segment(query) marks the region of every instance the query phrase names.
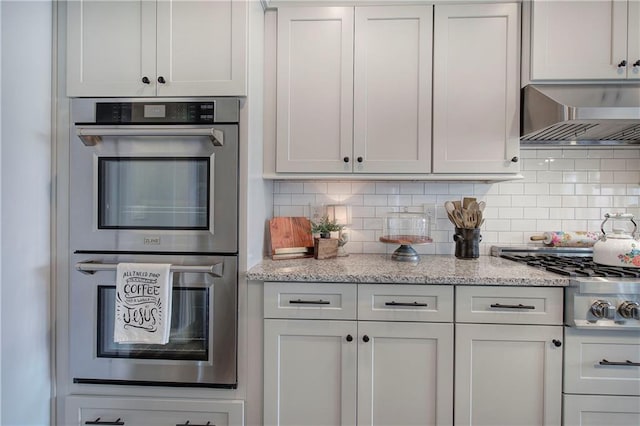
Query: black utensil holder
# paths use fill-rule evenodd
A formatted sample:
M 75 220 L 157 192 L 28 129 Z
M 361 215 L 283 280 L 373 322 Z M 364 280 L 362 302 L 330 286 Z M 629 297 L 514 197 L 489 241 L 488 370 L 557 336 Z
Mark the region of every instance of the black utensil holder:
M 453 238 L 455 242 L 455 257 L 461 259 L 467 259 L 478 258 L 480 253 L 479 247 L 479 243 L 482 239 L 479 228 L 468 229 L 464 228 L 457 228 L 456 226 Z

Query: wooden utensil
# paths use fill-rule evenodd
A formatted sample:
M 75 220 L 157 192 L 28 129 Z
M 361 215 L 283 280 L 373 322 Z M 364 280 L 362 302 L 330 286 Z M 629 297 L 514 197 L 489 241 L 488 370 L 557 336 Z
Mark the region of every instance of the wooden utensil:
M 478 201 L 478 207 L 481 212 L 483 212 L 486 206 L 486 203 L 484 201 L 480 201 L 479 203 Z
M 476 202 L 476 198 L 472 197 L 464 197 L 462 203 L 463 208 L 465 209 L 469 209 L 469 207 L 472 202 Z

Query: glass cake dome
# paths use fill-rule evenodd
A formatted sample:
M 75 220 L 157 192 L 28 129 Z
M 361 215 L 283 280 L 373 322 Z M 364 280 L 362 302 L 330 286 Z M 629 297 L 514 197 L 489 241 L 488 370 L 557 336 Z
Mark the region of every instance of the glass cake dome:
M 408 208 L 404 208 L 404 210 L 399 212 L 391 212 L 385 215 L 383 223 L 383 232 L 379 239 L 382 242 L 392 244 L 401 244 L 392 255 L 392 260 L 403 261 L 418 261 L 419 257 L 412 245 L 431 243 L 429 216 L 423 213 L 408 212 Z

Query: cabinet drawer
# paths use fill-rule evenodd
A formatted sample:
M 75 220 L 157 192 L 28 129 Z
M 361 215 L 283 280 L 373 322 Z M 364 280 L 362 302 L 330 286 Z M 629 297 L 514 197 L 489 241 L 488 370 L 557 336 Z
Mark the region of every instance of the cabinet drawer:
M 243 401 L 213 401 L 139 398 L 89 397 L 67 397 L 65 403 L 65 425 L 86 425 L 115 424 L 127 426 L 164 426 L 191 425 L 242 426 L 244 422 Z
M 287 318 L 310 319 L 356 319 L 356 305 L 357 285 L 351 284 L 276 282 L 264 282 L 264 318 Z
M 453 322 L 453 286 L 437 285 L 395 285 L 373 284 L 360 284 L 358 288 L 358 320 L 410 321 L 419 322 L 427 321 L 438 322 Z
M 554 287 L 508 287 L 486 286 L 457 286 L 456 291 L 456 322 L 495 323 L 561 325 L 563 318 L 563 289 Z
M 625 395 L 640 396 L 640 331 L 588 330 L 584 330 L 572 328 L 565 328 L 565 361 L 564 384 L 566 393 L 587 394 Z

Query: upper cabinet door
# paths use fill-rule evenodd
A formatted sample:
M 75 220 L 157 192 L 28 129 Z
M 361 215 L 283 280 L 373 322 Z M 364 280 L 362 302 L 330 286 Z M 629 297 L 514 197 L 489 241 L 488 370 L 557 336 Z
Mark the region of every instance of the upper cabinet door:
M 355 159 L 354 171 L 368 173 L 430 173 L 431 153 L 431 120 L 432 6 L 408 6 L 404 7 L 369 7 L 355 8 L 354 112 L 354 133 L 353 155 Z
M 531 63 L 531 80 L 564 79 L 627 79 L 627 69 L 633 68 L 628 62 L 638 60 L 627 56 L 627 39 L 638 47 L 638 18 L 627 14 L 627 7 L 637 8 L 636 0 L 629 2 L 625 0 L 571 1 L 541 1 L 535 0 L 532 4 Z M 628 23 L 636 30 L 635 39 L 628 36 Z
M 67 96 L 155 96 L 156 57 L 156 1 L 100 1 L 78 0 L 67 2 Z M 143 82 L 143 77 L 147 77 L 148 83 Z
M 213 1 L 183 0 L 76 0 L 68 2 L 67 25 L 67 96 L 124 96 L 129 97 L 152 96 L 246 96 L 247 4 L 245 0 L 217 0 Z
M 190 0 L 163 0 L 157 2 L 157 78 L 159 82 L 157 92 L 159 96 L 200 96 L 210 94 L 221 96 L 246 94 L 246 15 L 246 2 L 233 0 L 200 1 Z
M 629 64 L 627 74 L 628 78 L 633 79 L 640 79 L 640 0 L 629 1 L 628 8 L 628 56 L 627 56 Z
M 519 171 L 519 10 L 517 4 L 488 4 L 484 5 L 437 5 L 435 9 L 434 47 L 433 169 L 433 173 L 511 173 Z
M 353 8 L 329 7 L 294 8 L 278 9 L 277 42 L 277 91 L 276 166 L 277 172 L 352 172 L 353 76 Z

